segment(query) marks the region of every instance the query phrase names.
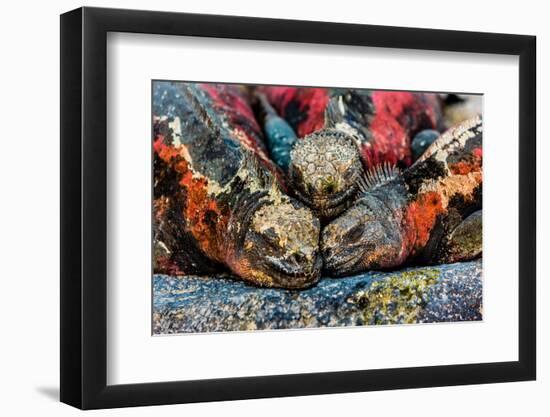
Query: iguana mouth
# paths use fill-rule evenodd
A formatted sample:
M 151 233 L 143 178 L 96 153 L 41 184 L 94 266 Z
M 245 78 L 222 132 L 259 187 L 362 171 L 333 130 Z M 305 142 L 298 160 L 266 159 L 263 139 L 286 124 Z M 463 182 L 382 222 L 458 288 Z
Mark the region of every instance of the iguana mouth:
M 319 253 L 316 257 L 311 269 L 308 270 L 299 265 L 292 266 L 287 263 L 276 258 L 266 257 L 266 266 L 269 270 L 274 282 L 278 285 L 283 286 L 286 288 L 294 288 L 296 289 L 309 287 L 318 281 L 322 265 L 322 259 Z
M 301 266 L 297 260 L 295 263 L 291 264 L 280 259 L 276 257 L 270 256 L 266 256 L 266 260 L 269 266 L 273 268 L 278 272 L 288 275 L 293 276 L 307 275 L 306 271 Z
M 358 184 L 354 184 L 349 188 L 340 192 L 328 195 L 313 195 L 309 196 L 304 194 L 296 188 L 295 192 L 298 198 L 308 205 L 314 208 L 332 208 L 340 205 L 347 200 L 353 196 L 358 190 Z
M 361 252 L 355 251 L 349 249 L 345 249 L 332 254 L 329 256 L 324 257 L 324 267 L 328 272 L 332 274 L 339 275 L 339 271 L 353 271 L 356 266 L 361 263 L 362 259 Z
M 226 261 L 234 271 L 243 278 L 263 286 L 291 288 L 304 288 L 314 284 L 319 279 L 322 266 L 322 259 L 319 248 L 320 224 L 313 212 L 298 201 L 286 196 L 274 188 L 267 192 L 239 192 L 232 209 L 234 214 L 228 230 L 232 233 L 224 239 L 229 242 L 230 256 Z
M 360 191 L 357 183 L 344 191 L 326 196 L 315 195 L 311 196 L 307 196 L 297 189 L 294 190 L 294 193 L 297 198 L 313 210 L 319 218 L 323 221 L 334 218 L 346 210 L 355 199 L 355 195 Z

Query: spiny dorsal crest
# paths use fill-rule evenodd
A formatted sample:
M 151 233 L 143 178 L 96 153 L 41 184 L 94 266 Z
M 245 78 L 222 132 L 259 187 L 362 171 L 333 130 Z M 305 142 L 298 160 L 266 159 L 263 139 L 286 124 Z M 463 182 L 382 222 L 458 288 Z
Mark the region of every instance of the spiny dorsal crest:
M 383 185 L 397 178 L 400 174 L 400 170 L 394 165 L 387 162 L 372 167 L 361 176 L 358 183 L 358 186 L 361 193 L 366 193 Z
M 221 137 L 221 132 L 219 127 L 212 119 L 204 105 L 198 100 L 197 94 L 202 94 L 202 90 L 188 86 L 184 86 L 181 90 L 182 93 L 189 102 L 201 121 L 206 125 L 211 132 L 218 137 Z
M 243 166 L 247 172 L 248 171 L 247 175 L 251 175 L 253 177 L 258 180 L 262 188 L 270 188 L 274 186 L 275 180 L 272 174 L 263 166 L 259 160 L 259 157 L 250 150 L 243 148 Z
M 345 122 L 345 117 L 344 117 L 346 110 L 342 95 L 338 95 L 330 98 L 327 106 L 325 110 L 325 122 L 324 127 L 329 128 L 333 127 L 339 123 Z
M 445 158 L 447 154 L 457 147 L 463 147 L 468 139 L 474 137 L 483 131 L 483 120 L 481 115 L 477 115 L 449 129 L 442 134 L 427 148 L 422 156 L 416 161 L 414 165 L 417 165 L 429 158 L 435 155 L 436 158 Z

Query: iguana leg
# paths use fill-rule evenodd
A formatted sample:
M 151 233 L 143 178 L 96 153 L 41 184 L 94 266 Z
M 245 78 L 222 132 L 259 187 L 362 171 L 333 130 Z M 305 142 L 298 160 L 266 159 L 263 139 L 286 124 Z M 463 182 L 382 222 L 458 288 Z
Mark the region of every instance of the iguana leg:
M 479 257 L 482 253 L 482 210 L 478 210 L 463 220 L 450 234 L 445 243 L 443 259 L 441 261 L 446 263 L 450 263 L 470 260 Z

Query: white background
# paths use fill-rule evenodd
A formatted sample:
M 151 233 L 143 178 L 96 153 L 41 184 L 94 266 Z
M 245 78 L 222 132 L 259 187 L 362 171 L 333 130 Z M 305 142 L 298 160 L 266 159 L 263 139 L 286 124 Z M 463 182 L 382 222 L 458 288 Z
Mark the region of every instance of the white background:
M 518 274 L 509 272 L 518 270 L 518 205 L 506 203 L 518 200 L 518 58 L 510 56 L 395 50 L 371 48 L 292 44 L 287 43 L 125 34 L 110 34 L 108 38 L 108 223 L 108 384 L 118 384 L 346 370 L 493 362 L 517 360 L 517 302 Z M 329 86 L 347 86 L 484 93 L 484 187 L 483 322 L 408 326 L 379 326 L 268 332 L 239 332 L 150 337 L 151 258 L 150 233 L 151 178 L 149 169 L 135 170 L 150 165 L 150 96 L 151 78 Z M 219 62 L 230 63 L 236 55 L 245 65 L 227 65 L 220 71 Z M 509 234 L 501 236 L 502 224 L 508 224 Z M 170 65 L 158 65 L 167 59 Z
M 0 360 L 2 400 L 0 406 L 5 415 L 25 415 L 31 413 L 51 415 L 73 415 L 75 410 L 57 403 L 59 330 L 58 320 L 59 226 L 59 139 L 59 92 L 58 14 L 81 5 L 70 1 L 61 1 L 54 5 L 19 1 L 4 4 L 0 20 L 2 31 L 2 98 L 0 115 L 4 134 L 1 170 L 2 200 L 0 219 L 2 235 L 2 301 L 0 305 L 3 329 Z M 550 288 L 547 278 L 550 267 L 543 262 L 549 247 L 550 220 L 539 214 L 550 211 L 548 193 L 541 193 L 549 174 L 542 165 L 543 157 L 550 149 L 542 140 L 550 131 L 543 127 L 542 115 L 548 106 L 541 98 L 550 94 L 548 83 L 541 76 L 544 70 L 548 73 L 550 53 L 548 46 L 550 35 L 541 2 L 528 1 L 492 4 L 465 0 L 442 6 L 441 1 L 348 2 L 342 1 L 323 4 L 280 0 L 276 2 L 214 1 L 203 0 L 187 4 L 177 1 L 135 1 L 88 1 L 88 5 L 212 13 L 249 15 L 364 23 L 536 34 L 538 38 L 538 120 L 539 212 L 538 233 L 539 237 L 538 336 L 539 361 L 537 382 L 337 395 L 104 411 L 93 413 L 101 415 L 240 415 L 261 415 L 301 414 L 330 415 L 351 413 L 420 416 L 433 415 L 547 415 L 549 407 L 544 395 L 550 388 L 550 369 L 547 354 L 550 341 L 549 308 L 544 296 Z

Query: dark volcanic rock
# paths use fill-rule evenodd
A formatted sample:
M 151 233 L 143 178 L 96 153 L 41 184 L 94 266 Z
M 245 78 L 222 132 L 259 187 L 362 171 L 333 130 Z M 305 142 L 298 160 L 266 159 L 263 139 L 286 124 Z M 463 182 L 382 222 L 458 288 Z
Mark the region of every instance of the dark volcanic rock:
M 475 261 L 430 267 L 409 268 L 388 273 L 370 272 L 351 277 L 334 279 L 328 278 L 322 279 L 315 287 L 300 291 L 258 288 L 233 279 L 229 276 L 210 277 L 154 275 L 153 326 L 154 334 L 301 328 L 458 321 L 482 320 L 482 260 Z

